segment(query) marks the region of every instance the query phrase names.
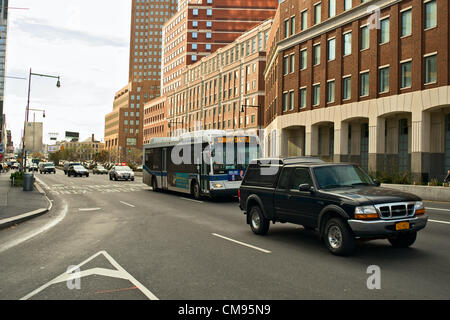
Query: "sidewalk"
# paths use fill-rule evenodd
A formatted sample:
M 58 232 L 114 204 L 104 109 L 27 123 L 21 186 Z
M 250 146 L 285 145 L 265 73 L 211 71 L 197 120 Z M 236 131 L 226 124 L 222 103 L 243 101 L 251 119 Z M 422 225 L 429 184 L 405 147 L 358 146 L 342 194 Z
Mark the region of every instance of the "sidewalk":
M 9 178 L 11 173 L 0 173 L 0 229 L 16 224 L 44 213 L 48 211 L 49 204 L 45 194 L 41 193 L 35 189 L 31 192 L 24 192 L 21 187 L 11 187 Z

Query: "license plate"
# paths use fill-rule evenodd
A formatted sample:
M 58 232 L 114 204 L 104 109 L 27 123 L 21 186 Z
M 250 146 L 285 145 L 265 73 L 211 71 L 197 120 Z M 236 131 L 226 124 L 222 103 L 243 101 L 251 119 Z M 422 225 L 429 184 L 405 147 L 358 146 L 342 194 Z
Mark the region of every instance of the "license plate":
M 401 222 L 396 224 L 396 229 L 397 231 L 404 230 L 409 230 L 410 228 L 410 223 L 408 222 Z

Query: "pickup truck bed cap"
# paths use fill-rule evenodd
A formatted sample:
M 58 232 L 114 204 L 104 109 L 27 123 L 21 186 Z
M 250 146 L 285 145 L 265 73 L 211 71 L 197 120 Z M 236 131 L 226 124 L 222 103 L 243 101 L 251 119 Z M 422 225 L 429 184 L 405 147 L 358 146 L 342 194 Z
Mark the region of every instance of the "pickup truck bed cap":
M 250 162 L 250 164 L 282 165 L 295 164 L 305 163 L 318 164 L 322 164 L 326 163 L 322 160 L 318 158 L 310 157 L 291 157 L 287 158 L 265 158 L 255 159 Z

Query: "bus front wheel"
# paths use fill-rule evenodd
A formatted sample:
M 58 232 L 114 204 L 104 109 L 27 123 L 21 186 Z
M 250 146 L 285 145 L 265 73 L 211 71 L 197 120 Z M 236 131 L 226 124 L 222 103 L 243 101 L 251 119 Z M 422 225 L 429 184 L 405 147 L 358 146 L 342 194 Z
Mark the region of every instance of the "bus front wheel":
M 152 181 L 152 188 L 154 192 L 157 192 L 158 191 L 157 186 L 157 182 L 155 178 L 153 178 Z

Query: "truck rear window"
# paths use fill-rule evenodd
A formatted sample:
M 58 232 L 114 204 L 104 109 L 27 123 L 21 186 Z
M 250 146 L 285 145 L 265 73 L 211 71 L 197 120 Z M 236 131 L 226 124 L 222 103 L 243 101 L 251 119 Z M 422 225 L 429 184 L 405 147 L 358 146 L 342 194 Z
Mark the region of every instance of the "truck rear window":
M 268 187 L 272 187 L 274 188 L 276 186 L 279 170 L 269 170 L 277 173 L 273 174 L 265 174 L 268 170 L 264 171 L 261 167 L 252 167 L 250 166 L 247 171 L 243 182 L 244 185 L 254 185 Z

